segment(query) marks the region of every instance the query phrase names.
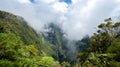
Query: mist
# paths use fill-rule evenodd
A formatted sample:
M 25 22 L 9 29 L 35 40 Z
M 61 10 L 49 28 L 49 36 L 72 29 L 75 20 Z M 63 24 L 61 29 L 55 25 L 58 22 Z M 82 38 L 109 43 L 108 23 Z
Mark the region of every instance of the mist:
M 34 1 L 28 0 L 2 0 L 0 3 L 0 10 L 6 11 L 22 17 L 27 21 L 30 26 L 34 28 L 37 32 L 44 32 L 44 25 L 48 24 L 52 22 L 61 26 L 62 30 L 68 35 L 66 37 L 70 40 L 79 40 L 84 36 L 87 34 L 90 36 L 92 35 L 92 33 L 96 31 L 95 27 L 97 27 L 97 25 L 104 21 L 105 18 L 114 16 L 119 15 L 120 11 L 120 0 L 72 0 L 72 3 L 68 3 L 63 1 L 55 0 L 32 0 Z

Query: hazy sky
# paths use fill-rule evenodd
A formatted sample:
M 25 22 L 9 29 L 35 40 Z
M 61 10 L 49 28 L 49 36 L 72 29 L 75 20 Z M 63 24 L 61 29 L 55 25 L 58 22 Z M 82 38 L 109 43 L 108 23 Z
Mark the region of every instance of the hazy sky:
M 13 14 L 21 16 L 28 22 L 28 24 L 38 31 L 44 31 L 43 27 L 45 23 L 46 24 L 49 24 L 47 23 L 53 22 L 62 26 L 60 27 L 67 33 L 67 37 L 70 39 L 79 39 L 86 35 L 87 34 L 91 35 L 95 30 L 98 24 L 102 22 L 105 18 L 113 16 L 112 17 L 119 15 L 120 15 L 120 0 L 1 0 L 0 3 L 0 10 L 2 10 L 13 13 Z

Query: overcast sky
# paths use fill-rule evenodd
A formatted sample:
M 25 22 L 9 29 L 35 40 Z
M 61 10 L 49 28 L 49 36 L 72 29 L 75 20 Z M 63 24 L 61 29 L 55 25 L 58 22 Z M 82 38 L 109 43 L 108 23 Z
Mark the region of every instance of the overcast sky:
M 91 35 L 95 30 L 98 24 L 100 24 L 105 18 L 109 17 L 113 17 L 119 15 L 120 15 L 120 0 L 1 0 L 0 3 L 0 10 L 2 10 L 13 13 L 13 14 L 21 16 L 27 21 L 29 25 L 33 27 L 35 30 L 40 31 L 44 31 L 43 27 L 45 23 L 46 24 L 49 24 L 47 23 L 53 22 L 58 24 L 62 26 L 60 27 L 67 33 L 67 37 L 70 39 L 80 39 L 87 34 Z

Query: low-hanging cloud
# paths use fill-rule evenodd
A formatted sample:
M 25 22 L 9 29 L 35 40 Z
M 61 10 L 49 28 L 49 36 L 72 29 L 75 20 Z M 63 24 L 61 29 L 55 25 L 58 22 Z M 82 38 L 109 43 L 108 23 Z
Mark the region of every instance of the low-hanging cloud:
M 12 13 L 23 17 L 28 23 L 31 26 L 36 30 L 39 31 L 44 31 L 44 25 L 52 22 L 58 24 L 59 24 L 63 27 L 61 27 L 65 32 L 67 34 L 67 38 L 74 40 L 76 40 L 80 39 L 87 34 L 91 35 L 95 30 L 95 27 L 107 17 L 110 17 L 120 13 L 120 0 L 72 0 L 72 3 L 70 4 L 68 4 L 64 2 L 59 2 L 59 0 L 34 0 L 34 3 L 33 3 L 28 0 L 2 0 L 0 3 L 0 10 L 2 10 L 7 11 Z

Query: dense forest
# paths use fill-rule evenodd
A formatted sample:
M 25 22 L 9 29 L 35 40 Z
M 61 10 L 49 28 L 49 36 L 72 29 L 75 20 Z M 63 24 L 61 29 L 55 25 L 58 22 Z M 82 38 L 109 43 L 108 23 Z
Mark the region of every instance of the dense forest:
M 80 40 L 74 40 L 72 41 L 66 38 L 64 35 L 68 35 L 60 28 L 60 26 L 52 22 L 47 25 L 44 26 L 45 29 L 50 30 L 46 32 L 37 33 L 32 27 L 31 28 L 23 18 L 4 11 L 0 11 L 0 67 L 120 67 L 120 22 L 115 22 L 110 18 L 106 19 L 104 22 L 99 25 L 98 24 L 97 32 L 93 33 L 93 35 L 91 36 L 86 35 Z M 69 45 L 72 44 L 75 46 L 75 49 Z

